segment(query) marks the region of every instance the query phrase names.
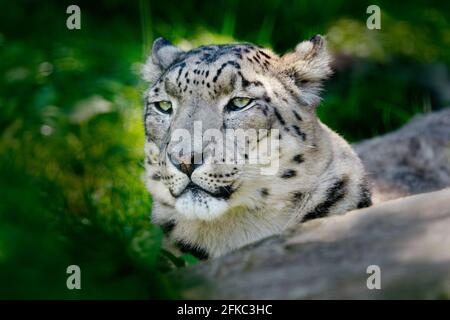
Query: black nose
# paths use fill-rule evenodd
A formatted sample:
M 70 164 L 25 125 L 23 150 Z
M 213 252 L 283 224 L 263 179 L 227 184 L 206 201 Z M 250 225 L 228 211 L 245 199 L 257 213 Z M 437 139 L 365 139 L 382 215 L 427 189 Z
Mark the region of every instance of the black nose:
M 203 160 L 201 154 L 193 153 L 185 155 L 179 155 L 169 154 L 168 156 L 170 161 L 177 169 L 185 174 L 189 177 L 191 176 L 195 169 L 201 165 Z

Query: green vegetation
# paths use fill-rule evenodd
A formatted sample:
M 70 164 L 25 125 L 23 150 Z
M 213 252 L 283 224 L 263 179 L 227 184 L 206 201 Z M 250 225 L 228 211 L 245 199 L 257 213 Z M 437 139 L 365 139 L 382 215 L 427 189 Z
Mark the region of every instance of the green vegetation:
M 449 102 L 448 92 L 440 90 L 448 79 L 450 52 L 449 6 L 443 1 L 428 1 L 425 5 L 412 0 L 406 4 L 384 1 L 378 4 L 382 10 L 382 30 L 366 30 L 366 9 L 370 2 L 330 1 L 323 2 L 287 1 L 208 1 L 140 1 L 135 3 L 105 0 L 101 1 L 74 1 L 81 7 L 82 29 L 71 31 L 66 28 L 66 7 L 73 2 L 58 1 L 50 2 L 26 1 L 2 2 L 0 17 L 0 215 L 0 298 L 178 298 L 176 285 L 167 280 L 164 272 L 194 261 L 190 256 L 179 259 L 160 249 L 162 232 L 149 221 L 151 199 L 142 182 L 143 162 L 143 135 L 141 94 L 145 85 L 139 80 L 139 67 L 149 52 L 153 38 L 163 36 L 185 48 L 201 44 L 246 41 L 273 48 L 278 53 L 294 48 L 296 43 L 317 33 L 327 34 L 331 49 L 337 54 L 336 74 L 327 84 L 319 114 L 323 121 L 352 141 L 370 137 L 393 130 L 409 120 L 415 113 L 443 107 Z M 82 291 L 66 289 L 66 267 L 72 264 L 80 265 L 82 272 Z

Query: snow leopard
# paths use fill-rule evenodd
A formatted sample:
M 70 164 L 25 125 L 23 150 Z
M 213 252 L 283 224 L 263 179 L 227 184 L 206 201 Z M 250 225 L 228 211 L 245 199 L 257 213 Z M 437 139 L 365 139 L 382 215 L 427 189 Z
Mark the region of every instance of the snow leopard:
M 332 73 L 332 59 L 323 36 L 317 35 L 308 40 L 301 42 L 290 52 L 278 55 L 269 49 L 248 43 L 205 45 L 189 50 L 183 50 L 162 37 L 154 41 L 151 53 L 142 68 L 142 75 L 147 84 L 144 95 L 145 163 L 145 184 L 152 197 L 151 219 L 154 224 L 161 226 L 165 234 L 164 246 L 178 253 L 189 253 L 202 260 L 220 256 L 264 238 L 280 234 L 286 229 L 307 221 L 371 205 L 371 192 L 364 168 L 360 160 L 347 142 L 318 119 L 316 111 L 320 103 L 323 83 Z M 256 146 L 273 137 L 278 147 L 276 172 L 264 175 L 261 168 L 267 164 L 236 161 L 237 155 L 248 160 L 249 148 L 235 145 L 234 157 L 225 159 L 223 153 L 214 151 L 223 141 L 211 139 L 192 140 L 191 135 L 201 137 L 212 129 L 221 132 L 253 129 L 263 131 L 257 138 Z M 172 139 L 175 132 L 181 132 L 190 139 Z M 191 143 L 180 148 L 180 143 Z

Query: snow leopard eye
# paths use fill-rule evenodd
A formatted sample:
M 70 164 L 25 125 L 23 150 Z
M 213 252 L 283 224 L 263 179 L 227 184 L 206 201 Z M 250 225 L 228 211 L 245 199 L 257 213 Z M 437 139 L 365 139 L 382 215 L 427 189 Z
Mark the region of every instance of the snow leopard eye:
M 236 98 L 231 99 L 227 106 L 227 109 L 233 111 L 239 111 L 243 110 L 249 106 L 253 100 L 249 98 L 243 97 L 234 97 Z
M 160 102 L 155 102 L 154 105 L 157 110 L 158 111 L 162 113 L 169 114 L 173 113 L 172 112 L 172 103 L 169 101 L 158 101 Z

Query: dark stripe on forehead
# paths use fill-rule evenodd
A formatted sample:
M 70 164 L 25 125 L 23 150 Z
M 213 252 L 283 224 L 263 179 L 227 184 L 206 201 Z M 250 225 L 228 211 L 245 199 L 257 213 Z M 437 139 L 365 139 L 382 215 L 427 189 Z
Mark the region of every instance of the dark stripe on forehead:
M 224 68 L 228 66 L 234 67 L 234 68 L 239 70 L 241 68 L 239 64 L 235 61 L 230 60 L 222 64 L 219 69 L 218 69 L 216 74 L 213 79 L 213 82 L 216 82 L 221 74 Z
M 180 63 L 178 67 L 179 67 L 178 74 L 176 80 L 178 82 L 180 78 L 181 74 L 183 70 L 186 66 L 186 64 L 187 63 L 183 62 L 181 63 Z
M 238 73 L 238 74 L 241 78 L 242 84 L 242 86 L 244 89 L 250 86 L 263 86 L 263 84 L 259 81 L 250 81 L 245 78 L 242 74 L 240 70 Z
M 164 84 L 164 88 L 167 94 L 168 94 L 175 97 L 180 97 L 181 92 L 180 91 L 176 84 L 174 84 L 168 79 L 170 78 L 165 78 Z
M 237 59 L 242 59 L 241 53 L 243 49 L 243 45 L 212 45 L 208 46 L 202 46 L 192 50 L 186 53 L 186 58 L 194 57 L 198 60 L 194 63 L 199 64 L 204 63 L 209 64 L 213 63 L 223 56 L 228 55 L 234 55 Z

